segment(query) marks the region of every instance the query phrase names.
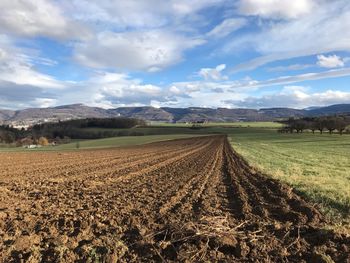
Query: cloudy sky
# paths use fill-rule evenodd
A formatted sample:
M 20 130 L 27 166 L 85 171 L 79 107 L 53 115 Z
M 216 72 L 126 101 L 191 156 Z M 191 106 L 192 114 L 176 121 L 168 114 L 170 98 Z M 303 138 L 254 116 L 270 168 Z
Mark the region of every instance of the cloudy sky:
M 0 0 L 0 108 L 17 109 L 32 107 L 45 107 L 76 103 L 107 108 L 143 105 L 179 107 L 197 106 L 206 107 L 248 107 L 252 108 L 275 107 L 289 107 L 300 108 L 341 103 L 350 103 L 350 1 L 344 0 L 189 0 Z

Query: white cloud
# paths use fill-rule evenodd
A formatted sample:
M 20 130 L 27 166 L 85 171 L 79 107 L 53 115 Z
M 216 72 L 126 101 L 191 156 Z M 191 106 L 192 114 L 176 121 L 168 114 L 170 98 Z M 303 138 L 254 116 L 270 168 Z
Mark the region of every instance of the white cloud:
M 248 50 L 253 50 L 261 56 L 247 62 L 234 66 L 232 70 L 233 73 L 244 70 L 251 70 L 268 63 L 293 58 L 320 54 L 339 51 L 350 51 L 350 33 L 348 29 L 350 28 L 350 2 L 342 0 L 337 1 L 319 1 L 318 8 L 313 9 L 311 13 L 294 20 L 270 22 L 261 22 L 261 33 L 247 34 L 235 39 L 224 46 L 223 51 L 227 53 Z
M 225 64 L 221 64 L 213 68 L 203 68 L 197 73 L 206 80 L 210 80 L 217 81 L 226 80 L 229 78 L 226 76 L 221 74 L 222 71 L 225 70 L 226 66 Z
M 207 33 L 207 37 L 221 38 L 225 37 L 235 31 L 243 27 L 247 24 L 247 20 L 243 18 L 228 18 L 230 19 L 226 19 L 221 23 L 215 27 L 209 32 Z
M 23 53 L 21 49 L 14 47 L 14 46 L 10 39 L 0 39 L 0 81 L 12 82 L 17 84 L 24 85 L 29 85 L 41 87 L 52 88 L 62 88 L 63 86 L 60 82 L 56 80 L 52 77 L 48 75 L 41 73 L 34 69 L 33 65 L 33 61 L 38 59 Z M 44 60 L 46 59 L 40 58 L 38 60 Z
M 145 0 L 141 1 L 137 0 L 101 0 L 97 2 L 85 0 L 66 0 L 65 5 L 71 9 L 75 19 L 90 22 L 95 25 L 102 23 L 104 27 L 109 27 L 112 25 L 121 28 L 141 28 L 154 29 L 188 19 L 196 18 L 196 13 L 204 9 L 218 4 L 224 2 L 224 0 L 171 0 L 167 1 L 159 0 Z
M 247 90 L 246 89 L 232 90 L 231 88 L 234 83 L 232 81 L 228 81 L 214 82 L 209 80 L 207 81 L 201 81 L 179 82 L 172 83 L 170 89 L 173 93 L 176 100 L 164 101 L 160 106 L 191 107 L 210 107 L 214 108 L 221 107 L 232 107 L 232 103 L 226 103 L 225 100 L 237 100 L 242 99 L 247 96 L 243 93 Z
M 14 109 L 18 109 L 30 107 L 40 107 L 43 105 L 48 105 L 49 101 L 51 106 L 54 102 L 55 92 L 51 89 L 47 90 L 44 88 L 38 87 L 36 86 L 19 84 L 11 82 L 0 80 L 0 108 Z
M 55 104 L 57 95 L 61 93 L 63 89 L 67 88 L 70 83 L 60 81 L 49 75 L 37 71 L 33 63 L 53 63 L 52 61 L 37 56 L 37 54 L 32 55 L 26 50 L 14 47 L 13 42 L 7 37 L 0 36 L 0 107 L 11 108 L 18 108 L 33 107 L 50 106 Z
M 350 99 L 350 92 L 339 91 L 330 89 L 323 92 L 308 92 L 308 88 L 297 86 L 287 86 L 280 92 L 274 94 L 266 95 L 259 97 L 248 97 L 241 100 L 240 101 L 236 100 L 230 101 L 236 105 L 249 108 L 259 108 L 280 107 L 301 108 L 299 109 L 305 108 L 311 106 L 326 106 L 334 104 L 349 103 Z
M 76 47 L 76 58 L 80 63 L 91 67 L 102 68 L 112 68 L 134 70 L 145 70 L 153 72 L 164 68 L 174 64 L 182 60 L 184 51 L 204 43 L 202 39 L 187 38 L 178 34 L 159 30 L 152 30 L 154 31 L 117 33 L 110 32 L 106 32 L 98 34 L 97 38 L 89 42 L 82 43 Z
M 88 32 L 86 28 L 71 20 L 64 16 L 62 10 L 56 5 L 53 2 L 45 0 L 21 0 L 17 1 L 7 0 L 0 0 L 0 32 L 5 33 L 23 36 L 45 36 L 62 39 L 88 36 Z
M 238 82 L 234 85 L 231 87 L 235 89 L 247 87 L 254 88 L 266 87 L 271 86 L 288 84 L 301 82 L 304 81 L 324 79 L 331 78 L 335 78 L 339 77 L 350 76 L 350 68 L 345 68 L 341 69 L 335 69 L 322 72 L 318 72 L 308 73 L 291 76 L 283 76 L 271 79 L 259 81 L 255 80 L 253 80 L 247 83 Z
M 9 82 L 0 81 L 0 107 L 13 108 L 15 104 L 17 108 L 53 106 L 62 104 L 79 103 L 107 108 L 113 108 L 123 106 L 139 106 L 148 105 L 186 107 L 192 106 L 215 107 L 252 107 L 256 108 L 277 106 L 284 107 L 304 107 L 316 105 L 324 105 L 349 102 L 349 93 L 331 90 L 309 94 L 307 88 L 299 86 L 287 86 L 280 92 L 259 97 L 253 97 L 249 95 L 258 88 L 268 86 L 279 85 L 283 83 L 292 83 L 292 77 L 283 77 L 279 79 L 273 79 L 266 81 L 258 81 L 247 78 L 237 81 L 231 81 L 227 80 L 215 81 L 210 80 L 182 82 L 175 82 L 168 85 L 156 85 L 145 83 L 141 80 L 133 78 L 126 74 L 106 72 L 96 72 L 94 77 L 87 80 L 74 83 L 60 82 L 65 88 L 46 88 Z M 320 75 L 308 76 L 304 74 L 296 77 L 299 81 L 306 78 L 320 78 Z M 326 74 L 339 74 L 342 70 L 331 70 Z
M 202 81 L 190 81 L 188 82 L 176 82 L 172 83 L 171 89 L 175 91 L 176 91 L 175 95 L 186 95 L 185 97 L 191 96 L 193 94 L 202 93 L 200 92 L 209 93 L 217 93 L 214 89 L 219 88 L 226 90 L 228 90 L 231 86 L 232 82 L 226 81 L 222 82 Z
M 203 9 L 213 6 L 217 5 L 224 2 L 223 0 L 171 0 L 171 9 L 176 12 L 175 13 L 179 14 L 186 15 L 197 12 Z M 164 1 L 159 0 L 163 3 Z
M 65 101 L 69 103 L 84 103 L 88 105 L 97 106 L 105 108 L 113 108 L 123 106 L 131 106 L 156 105 L 166 102 L 175 100 L 175 92 L 166 87 L 161 87 L 156 85 L 145 83 L 141 80 L 133 78 L 126 74 L 107 72 L 96 72 L 94 76 L 85 81 L 81 81 L 67 88 L 64 93 L 60 96 L 60 101 Z
M 240 0 L 238 4 L 238 9 L 241 14 L 248 15 L 260 16 L 266 18 L 289 19 L 293 19 L 309 13 L 312 11 L 315 6 L 314 0 L 297 0 L 293 1 L 279 0 Z
M 0 63 L 0 80 L 2 80 L 24 85 L 30 85 L 48 88 L 60 88 L 64 87 L 61 83 L 50 76 L 39 72 L 34 70 L 31 66 L 25 62 L 17 61 L 10 61 L 12 62 Z
M 36 98 L 34 102 L 36 106 L 37 105 L 41 108 L 53 107 L 54 106 L 57 104 L 57 99 L 47 98 Z
M 231 91 L 232 82 L 228 81 L 219 82 L 205 81 L 181 82 L 175 82 L 168 85 L 161 86 L 148 84 L 140 80 L 132 78 L 125 74 L 101 72 L 94 77 L 86 81 L 83 81 L 65 90 L 59 98 L 60 101 L 65 101 L 65 103 L 84 103 L 88 105 L 111 108 L 126 106 L 138 106 L 151 105 L 159 107 L 188 107 L 192 106 L 215 107 L 230 107 L 233 105 L 222 102 L 226 99 L 240 99 L 246 96 L 242 93 L 246 89 L 241 89 L 238 91 Z M 88 93 L 89 96 L 83 95 Z
M 344 67 L 345 64 L 341 57 L 340 57 L 336 55 L 331 55 L 327 56 L 323 55 L 318 55 L 317 58 L 318 59 L 317 63 L 320 67 L 329 68 Z
M 295 71 L 302 70 L 316 66 L 312 64 L 293 64 L 291 65 L 285 66 L 281 66 L 271 67 L 267 69 L 268 71 L 273 72 L 290 71 Z

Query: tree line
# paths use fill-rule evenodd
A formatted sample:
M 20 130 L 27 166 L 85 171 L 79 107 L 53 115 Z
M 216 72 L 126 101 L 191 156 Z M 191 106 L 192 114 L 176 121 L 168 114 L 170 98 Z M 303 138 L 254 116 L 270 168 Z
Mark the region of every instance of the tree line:
M 18 140 L 27 136 L 28 132 L 23 129 L 17 129 L 12 127 L 8 125 L 1 125 L 0 128 L 0 142 L 5 143 L 12 143 Z
M 17 129 L 7 125 L 0 126 L 0 143 L 13 144 L 11 143 L 22 144 L 38 144 L 40 138 L 45 138 L 51 141 L 59 142 L 60 143 L 69 141 L 69 139 L 94 139 L 118 136 L 129 136 L 143 135 L 135 131 L 126 130 L 133 127 L 146 125 L 145 121 L 133 118 L 117 117 L 119 118 L 96 118 L 80 119 L 65 121 L 60 121 L 56 123 L 48 123 L 38 124 L 26 130 L 24 129 Z M 92 129 L 95 128 L 103 128 L 106 130 L 100 129 Z M 112 130 L 114 129 L 121 129 L 119 130 Z
M 345 132 L 350 124 L 350 116 L 324 116 L 322 117 L 308 117 L 296 119 L 294 118 L 290 118 L 284 121 L 279 121 L 284 124 L 284 127 L 279 130 L 279 132 L 284 133 L 302 133 L 306 130 L 310 130 L 314 134 L 316 130 L 322 134 L 327 130 L 330 135 L 336 131 L 341 135 Z
M 33 126 L 32 131 L 33 136 L 38 137 L 43 136 L 51 139 L 69 137 L 73 139 L 94 139 L 118 136 L 125 136 L 130 134 L 125 131 L 116 131 L 111 129 L 129 129 L 138 126 L 142 126 L 146 125 L 145 121 L 133 118 L 117 117 L 119 118 L 96 118 L 80 119 L 65 121 L 54 123 L 48 123 L 40 124 Z M 91 129 L 87 128 L 104 128 L 108 130 Z

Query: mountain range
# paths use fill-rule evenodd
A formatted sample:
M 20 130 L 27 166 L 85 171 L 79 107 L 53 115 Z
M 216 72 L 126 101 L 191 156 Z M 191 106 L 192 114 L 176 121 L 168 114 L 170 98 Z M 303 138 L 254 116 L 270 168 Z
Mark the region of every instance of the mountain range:
M 340 114 L 350 114 L 350 104 L 340 104 L 323 107 L 312 107 L 305 109 L 281 108 L 250 109 L 240 108 L 231 109 L 225 108 L 219 108 L 215 109 L 211 108 L 194 107 L 184 108 L 172 108 L 168 107 L 158 108 L 148 106 L 140 107 L 121 107 L 113 109 L 106 109 L 95 107 L 91 107 L 81 104 L 74 104 L 47 108 L 32 108 L 14 111 L 8 110 L 0 110 L 0 122 L 7 124 L 15 124 L 30 125 L 46 121 L 54 121 L 83 118 L 101 118 L 116 117 L 120 116 L 137 118 L 152 121 L 179 122 L 188 122 L 206 120 L 211 122 L 254 121 L 271 121 L 283 118 L 296 117 L 316 116 Z

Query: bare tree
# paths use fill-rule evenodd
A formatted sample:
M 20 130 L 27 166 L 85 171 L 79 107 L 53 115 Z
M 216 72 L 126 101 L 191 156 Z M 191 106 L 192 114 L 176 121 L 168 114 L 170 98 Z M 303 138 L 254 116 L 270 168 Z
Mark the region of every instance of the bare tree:
M 318 130 L 317 121 L 315 120 L 310 120 L 308 124 L 308 128 L 312 131 L 313 135 L 315 132 L 315 130 Z
M 342 118 L 338 117 L 337 119 L 336 117 L 336 125 L 335 123 L 336 128 L 338 131 L 340 135 L 342 135 L 344 130 L 345 130 L 348 124 L 344 118 Z
M 323 132 L 326 127 L 325 126 L 325 122 L 324 118 L 317 118 L 315 122 L 315 126 L 317 130 L 319 130 L 322 135 L 323 133 Z
M 333 117 L 328 117 L 325 121 L 325 126 L 328 130 L 331 135 L 333 132 L 337 127 L 336 123 L 337 125 L 337 123 L 336 119 Z
M 305 120 L 301 119 L 297 120 L 295 120 L 293 126 L 294 124 L 294 128 L 297 132 L 298 133 L 302 133 L 307 127 L 307 122 Z

